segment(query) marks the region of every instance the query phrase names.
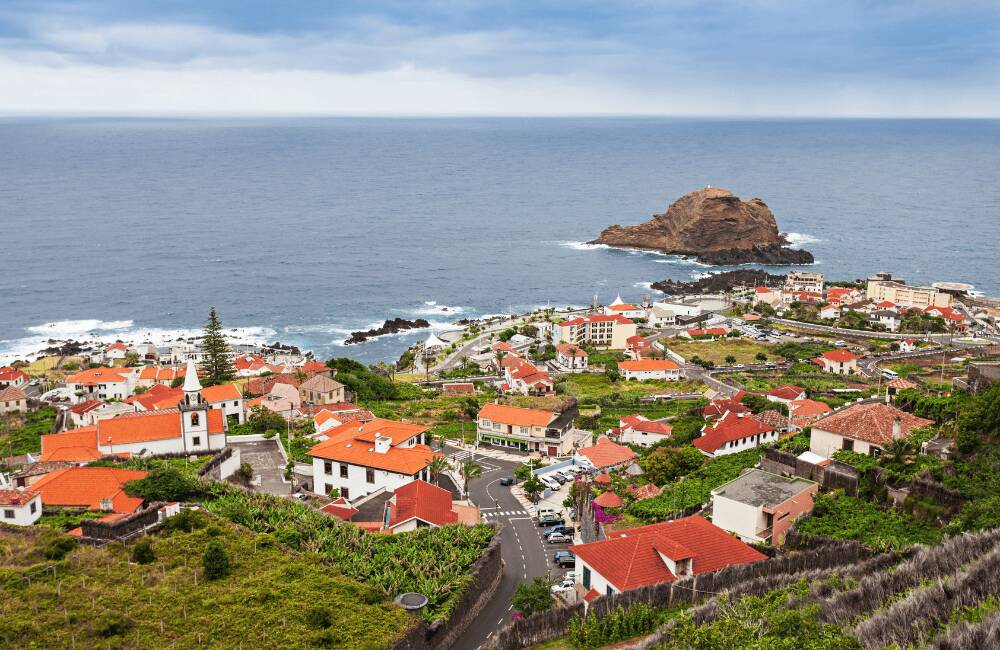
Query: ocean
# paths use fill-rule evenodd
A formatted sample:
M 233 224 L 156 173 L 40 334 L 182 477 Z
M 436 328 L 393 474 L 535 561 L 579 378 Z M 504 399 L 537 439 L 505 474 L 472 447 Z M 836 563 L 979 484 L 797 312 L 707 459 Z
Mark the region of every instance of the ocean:
M 439 332 L 455 319 L 560 305 L 655 296 L 648 283 L 667 278 L 684 280 L 715 269 L 670 256 L 585 245 L 609 224 L 640 224 L 686 192 L 708 185 L 725 187 L 744 198 L 760 197 L 772 208 L 781 230 L 816 256 L 814 268 L 832 279 L 853 279 L 886 269 L 913 282 L 962 281 L 993 295 L 1000 293 L 1000 183 L 1000 121 L 972 120 L 450 119 L 5 119 L 0 124 L 0 363 L 35 351 L 51 338 L 149 338 L 165 340 L 197 333 L 211 305 L 243 339 L 297 344 L 322 356 L 351 356 L 367 362 L 392 359 L 427 331 L 384 337 L 359 346 L 342 346 L 349 333 L 397 316 L 428 318 Z

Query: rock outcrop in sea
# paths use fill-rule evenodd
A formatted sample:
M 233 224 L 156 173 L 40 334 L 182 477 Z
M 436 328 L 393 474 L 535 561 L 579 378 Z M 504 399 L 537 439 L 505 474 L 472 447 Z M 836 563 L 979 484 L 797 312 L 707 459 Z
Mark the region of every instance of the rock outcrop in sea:
M 687 194 L 670 205 L 665 213 L 655 215 L 647 222 L 633 226 L 614 225 L 607 228 L 591 243 L 658 251 L 670 254 L 691 256 L 706 264 L 721 265 L 752 263 L 775 265 L 813 263 L 814 257 L 807 251 L 790 248 L 784 236 L 779 232 L 774 215 L 765 203 L 759 198 L 743 201 L 727 189 L 707 187 Z
M 393 334 L 407 330 L 430 327 L 430 323 L 424 319 L 417 319 L 412 321 L 400 318 L 394 318 L 396 319 L 386 320 L 381 327 L 371 329 L 364 331 L 358 331 L 352 332 L 350 337 L 345 341 L 345 345 L 355 344 L 364 342 L 371 338 L 388 334 Z
M 729 291 L 738 286 L 764 286 L 779 287 L 784 284 L 786 276 L 769 274 L 763 270 L 753 269 L 740 269 L 718 273 L 713 273 L 689 282 L 681 282 L 668 279 L 652 283 L 651 288 L 669 295 L 694 295 L 723 293 Z

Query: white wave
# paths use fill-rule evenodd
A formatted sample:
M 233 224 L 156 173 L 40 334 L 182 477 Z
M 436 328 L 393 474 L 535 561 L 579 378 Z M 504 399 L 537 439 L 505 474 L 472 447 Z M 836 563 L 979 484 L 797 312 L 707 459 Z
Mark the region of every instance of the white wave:
M 422 306 L 411 309 L 394 310 L 399 312 L 419 316 L 424 316 L 461 314 L 466 311 L 466 307 L 456 306 L 441 305 L 434 301 L 425 301 Z
M 797 249 L 809 244 L 817 243 L 823 240 L 812 235 L 800 233 L 789 232 L 784 234 L 790 248 Z
M 654 291 L 660 293 L 665 293 L 660 290 L 653 287 L 651 282 L 636 282 L 633 286 L 637 288 L 642 289 L 648 291 Z
M 607 249 L 613 248 L 611 246 L 604 244 L 594 244 L 577 241 L 559 241 L 558 244 L 564 247 L 570 248 L 574 250 L 584 251 Z
M 61 342 L 74 340 L 93 350 L 119 340 L 131 345 L 148 342 L 158 346 L 163 346 L 181 339 L 186 340 L 200 337 L 203 333 L 202 328 L 179 328 L 135 327 L 133 320 L 111 321 L 107 322 L 94 319 L 63 321 L 27 327 L 26 331 L 34 335 L 0 341 L 0 364 L 6 364 L 19 359 L 24 360 L 37 358 L 41 350 L 52 346 L 51 341 Z M 258 326 L 226 328 L 222 334 L 234 344 L 265 344 L 277 334 L 274 329 Z

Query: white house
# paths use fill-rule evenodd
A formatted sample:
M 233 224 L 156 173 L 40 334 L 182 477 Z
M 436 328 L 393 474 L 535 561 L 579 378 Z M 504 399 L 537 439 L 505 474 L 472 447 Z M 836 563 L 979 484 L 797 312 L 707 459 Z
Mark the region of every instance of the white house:
M 907 339 L 899 342 L 899 352 L 903 353 L 914 352 L 916 349 L 916 342 L 912 339 Z
M 836 374 L 845 375 L 852 375 L 858 372 L 857 362 L 860 357 L 846 350 L 840 349 L 825 352 L 812 361 L 821 367 L 824 371 Z
M 14 412 L 26 413 L 28 410 L 26 394 L 19 388 L 11 386 L 4 388 L 0 388 L 0 414 L 4 414 Z
M 932 420 L 917 417 L 883 403 L 863 403 L 844 408 L 813 423 L 810 438 L 810 451 L 825 458 L 831 458 L 836 451 L 846 450 L 877 457 L 893 440 L 908 437 L 913 429 L 933 424 Z
M 797 518 L 812 511 L 814 495 L 818 492 L 818 483 L 797 477 L 787 477 L 758 469 L 753 469 L 712 490 L 712 523 L 722 529 L 738 535 L 741 540 L 748 543 L 771 543 L 776 546 L 781 546 L 788 529 Z
M 619 294 L 612 303 L 604 308 L 605 315 L 620 315 L 630 319 L 640 319 L 645 318 L 645 310 L 641 307 L 633 304 L 625 303 L 621 298 Z
M 831 304 L 828 304 L 821 309 L 818 316 L 822 319 L 828 319 L 828 320 L 841 318 L 841 310 L 839 306 Z
M 122 402 L 99 403 L 96 407 L 87 410 L 83 415 L 81 419 L 81 426 L 89 426 L 96 425 L 99 421 L 111 419 L 123 415 L 136 413 L 136 409 L 133 405 Z
M 703 313 L 703 309 L 699 305 L 676 301 L 678 302 L 657 301 L 652 304 L 654 308 L 659 308 L 664 311 L 669 311 L 675 316 L 698 316 Z
M 657 328 L 675 327 L 676 323 L 676 314 L 671 310 L 657 303 L 654 303 L 646 312 L 647 323 L 650 327 Z
M 770 401 L 783 404 L 788 404 L 793 401 L 805 399 L 807 395 L 806 390 L 792 384 L 787 384 L 774 388 L 766 393 L 766 398 Z
M 229 421 L 236 424 L 241 424 L 245 422 L 245 417 L 244 399 L 239 387 L 234 384 L 221 384 L 201 389 L 201 394 L 206 404 L 211 408 L 221 410 Z
M 5 489 L 0 491 L 0 523 L 17 526 L 30 526 L 38 521 L 42 513 L 42 505 L 40 493 L 26 489 Z
M 425 443 L 426 426 L 381 419 L 377 419 L 367 422 L 348 422 L 327 432 L 328 438 L 312 447 L 308 452 L 313 464 L 313 491 L 325 495 L 336 489 L 345 499 L 355 499 L 382 489 L 392 492 L 415 480 L 430 480 L 430 473 L 426 466 L 440 454 L 434 453 Z
M 105 401 L 113 399 L 124 400 L 132 394 L 137 383 L 139 372 L 136 368 L 120 368 L 98 367 L 81 371 L 66 377 L 66 387 L 81 400 L 92 399 L 100 399 Z
M 761 422 L 748 413 L 736 413 L 728 411 L 711 426 L 703 427 L 702 436 L 692 442 L 705 456 L 714 457 L 732 454 L 758 447 L 759 445 L 777 441 L 780 434 L 775 427 Z
M 29 377 L 25 372 L 9 367 L 0 367 L 0 388 L 15 387 L 21 387 L 29 382 Z
M 672 427 L 668 424 L 650 420 L 639 414 L 622 417 L 619 421 L 619 426 L 617 430 L 612 432 L 622 444 L 629 444 L 647 447 L 668 439 L 672 436 Z
M 886 310 L 877 310 L 870 313 L 868 319 L 871 324 L 880 326 L 891 332 L 896 332 L 902 321 L 900 316 L 894 311 Z
M 588 353 L 577 345 L 566 343 L 561 343 L 556 346 L 556 362 L 564 368 L 571 370 L 582 370 L 588 368 Z
M 640 380 L 655 379 L 675 381 L 682 379 L 680 366 L 673 361 L 665 359 L 638 359 L 618 362 L 618 368 L 623 378 L 627 380 Z

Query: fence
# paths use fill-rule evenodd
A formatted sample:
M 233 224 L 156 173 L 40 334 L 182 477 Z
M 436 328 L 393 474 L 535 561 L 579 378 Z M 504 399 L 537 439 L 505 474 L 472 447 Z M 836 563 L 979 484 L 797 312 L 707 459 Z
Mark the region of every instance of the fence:
M 113 541 L 128 537 L 135 533 L 146 529 L 158 523 L 159 519 L 159 507 L 163 504 L 155 503 L 145 509 L 123 518 L 112 521 L 89 520 L 85 519 L 81 521 L 82 537 L 85 539 L 107 541 Z
M 859 473 L 851 466 L 836 460 L 831 460 L 829 464 L 824 466 L 815 465 L 799 458 L 792 454 L 774 448 L 764 447 L 761 462 L 761 468 L 774 473 L 789 474 L 817 482 L 827 489 L 843 489 L 846 494 L 855 496 L 858 491 Z
M 473 566 L 471 574 L 472 579 L 454 611 L 454 615 L 447 622 L 438 620 L 428 626 L 421 621 L 409 630 L 407 635 L 393 646 L 393 650 L 448 650 L 454 648 L 469 625 L 478 616 L 493 597 L 500 584 L 503 574 L 503 563 L 501 555 L 501 536 L 499 528 L 493 524 L 496 532 L 488 547 Z

